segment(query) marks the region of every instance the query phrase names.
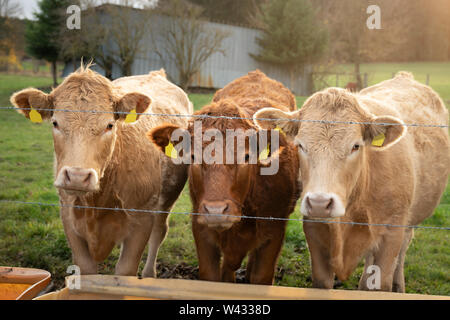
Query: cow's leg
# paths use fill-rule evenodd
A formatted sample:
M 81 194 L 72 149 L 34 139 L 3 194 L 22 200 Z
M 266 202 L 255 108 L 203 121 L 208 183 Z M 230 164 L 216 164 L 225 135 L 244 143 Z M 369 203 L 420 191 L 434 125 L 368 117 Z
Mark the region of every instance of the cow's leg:
M 250 252 L 247 264 L 245 278 L 246 282 L 249 283 L 251 282 L 251 277 L 252 271 L 254 268 L 256 258 L 257 254 L 256 249 L 255 249 Z
M 129 234 L 122 242 L 120 256 L 115 268 L 115 274 L 127 276 L 136 276 L 143 252 L 148 241 L 152 230 L 152 216 L 141 216 L 138 221 L 139 225 L 134 225 Z
M 220 281 L 220 261 L 221 255 L 220 248 L 218 247 L 210 233 L 208 232 L 207 227 L 202 226 L 197 223 L 194 219 L 192 225 L 197 254 L 199 267 L 199 280 L 216 281 Z
M 363 273 L 361 276 L 359 283 L 358 289 L 361 290 L 369 290 L 367 285 L 367 281 L 369 277 L 371 274 L 367 272 L 367 268 L 372 265 L 374 264 L 374 256 L 372 252 L 369 252 L 366 257 L 365 260 L 365 264 L 364 266 Z
M 276 266 L 283 242 L 284 238 L 284 231 L 283 233 L 269 239 L 256 249 L 256 255 L 255 262 L 253 266 L 251 275 L 250 279 L 250 283 L 255 284 L 265 284 L 269 285 L 273 284 L 273 280 Z
M 379 290 L 384 291 L 392 291 L 393 277 L 397 262 L 397 258 L 399 255 L 403 245 L 404 235 L 404 229 L 399 229 L 397 230 L 390 230 L 384 235 L 382 240 L 379 245 L 379 249 L 374 253 L 374 265 L 379 267 L 380 269 L 381 282 Z
M 328 226 L 316 223 L 308 223 L 304 222 L 303 227 L 310 254 L 313 287 L 316 288 L 333 289 L 335 274 L 331 265 L 330 249 L 323 243 L 319 240 L 324 240 L 316 235 L 323 234 L 327 235 L 329 232 Z M 325 242 L 329 242 L 329 237 L 327 237 Z
M 410 244 L 411 240 L 413 237 L 413 229 L 405 230 L 405 235 L 402 247 L 397 260 L 397 265 L 394 274 L 392 291 L 397 292 L 404 293 L 405 291 L 404 265 L 405 256 Z
M 152 217 L 153 221 L 151 228 L 150 238 L 148 242 L 149 246 L 148 249 L 148 253 L 146 263 L 142 275 L 144 277 L 156 277 L 156 261 L 159 249 L 167 234 L 169 226 L 168 225 L 168 214 L 156 214 Z
M 232 252 L 224 253 L 224 255 L 221 267 L 221 280 L 225 282 L 235 282 L 235 273 L 242 264 L 242 262 L 246 255 L 248 251 L 246 248 L 232 248 L 235 250 Z
M 81 274 L 98 274 L 97 264 L 91 256 L 89 250 L 87 243 L 84 239 L 77 235 L 69 218 L 71 208 L 63 207 L 60 210 L 60 214 L 65 234 L 72 252 L 72 257 L 73 263 L 79 267 Z

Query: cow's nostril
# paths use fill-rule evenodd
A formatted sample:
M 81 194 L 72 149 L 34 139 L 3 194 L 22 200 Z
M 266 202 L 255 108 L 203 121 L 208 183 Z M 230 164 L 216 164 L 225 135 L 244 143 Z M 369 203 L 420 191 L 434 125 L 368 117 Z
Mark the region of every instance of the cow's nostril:
M 91 173 L 88 173 L 87 177 L 85 178 L 83 182 L 88 182 L 89 181 L 91 177 Z
M 66 168 L 65 172 L 65 176 L 67 181 L 70 182 L 71 181 L 69 173 L 69 172 Z
M 331 210 L 333 206 L 333 198 L 330 198 L 330 200 L 327 206 L 326 205 L 326 209 Z
M 306 199 L 306 203 L 307 207 L 309 210 L 312 209 L 312 205 L 311 205 L 309 197 L 307 195 Z

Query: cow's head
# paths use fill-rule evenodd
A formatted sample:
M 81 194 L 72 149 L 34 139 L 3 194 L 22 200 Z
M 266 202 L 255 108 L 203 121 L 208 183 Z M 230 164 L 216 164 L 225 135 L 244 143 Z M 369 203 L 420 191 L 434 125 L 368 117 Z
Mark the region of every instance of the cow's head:
M 29 118 L 31 110 L 39 112 L 42 118 L 52 122 L 56 164 L 56 174 L 54 185 L 58 188 L 73 194 L 80 194 L 97 191 L 100 187 L 100 181 L 113 154 L 118 128 L 122 126 L 121 120 L 125 119 L 126 115 L 112 112 L 129 112 L 135 109 L 138 114 L 144 112 L 151 102 L 148 97 L 139 93 L 130 93 L 116 97 L 112 84 L 109 80 L 89 69 L 82 66 L 79 70 L 69 76 L 56 88 L 49 95 L 37 89 L 25 89 L 14 94 L 11 98 L 12 104 L 16 107 L 18 112 Z M 59 111 L 61 109 L 74 111 Z
M 333 218 L 345 215 L 347 206 L 358 191 L 363 190 L 365 183 L 369 183 L 362 178 L 368 174 L 363 174 L 368 167 L 369 156 L 371 152 L 378 152 L 388 149 L 399 141 L 407 131 L 401 120 L 392 116 L 376 116 L 361 107 L 354 95 L 343 89 L 331 88 L 315 94 L 309 98 L 301 109 L 295 112 L 288 113 L 274 109 L 263 109 L 256 113 L 254 117 L 255 122 L 259 127 L 268 129 L 274 126 L 280 126 L 298 147 L 300 157 L 301 178 L 303 186 L 301 209 L 303 215 L 313 218 Z M 356 121 L 360 124 L 350 124 Z
M 194 117 L 185 133 L 189 137 L 190 151 L 189 180 L 190 192 L 195 212 L 201 214 L 193 217 L 197 222 L 219 230 L 225 230 L 230 228 L 241 219 L 244 203 L 261 168 L 268 168 L 279 155 L 282 146 L 278 151 L 261 156 L 261 151 L 267 147 L 267 143 L 263 146 L 258 142 L 258 149 L 255 153 L 250 148 L 249 141 L 253 138 L 258 141 L 261 134 L 250 120 L 242 119 L 204 118 Z M 185 140 L 185 135 L 179 141 L 177 137 L 182 135 L 179 127 L 172 125 L 162 125 L 148 132 L 148 138 L 167 154 L 167 147 L 170 143 L 177 146 Z M 203 108 L 197 115 L 221 116 L 246 118 L 239 107 L 233 101 L 221 100 Z M 195 149 L 196 139 L 202 140 L 200 153 L 203 159 L 199 159 Z M 237 144 L 238 138 L 245 142 L 240 149 Z M 266 142 L 271 140 L 270 132 L 264 132 L 268 135 Z M 220 142 L 220 135 L 224 139 Z M 218 163 L 222 159 L 222 165 Z

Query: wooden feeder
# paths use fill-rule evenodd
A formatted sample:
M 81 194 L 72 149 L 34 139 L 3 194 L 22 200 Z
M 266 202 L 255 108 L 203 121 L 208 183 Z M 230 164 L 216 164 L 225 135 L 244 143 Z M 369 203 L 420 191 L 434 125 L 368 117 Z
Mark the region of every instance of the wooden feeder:
M 47 271 L 38 269 L 11 267 L 4 267 L 0 266 L 0 300 L 30 300 L 37 296 L 39 293 L 49 285 L 51 278 L 51 274 Z
M 450 300 L 450 297 L 414 294 L 405 294 L 385 292 L 377 292 L 350 290 L 332 290 L 260 285 L 240 284 L 192 280 L 170 279 L 159 279 L 149 278 L 139 279 L 135 277 L 96 275 L 87 275 L 83 276 L 70 276 L 66 278 L 66 288 L 38 297 L 37 300 L 76 300 L 99 299 L 153 299 L 176 300 L 268 300 L 378 300 L 399 300 L 412 299 L 416 300 L 443 299 Z

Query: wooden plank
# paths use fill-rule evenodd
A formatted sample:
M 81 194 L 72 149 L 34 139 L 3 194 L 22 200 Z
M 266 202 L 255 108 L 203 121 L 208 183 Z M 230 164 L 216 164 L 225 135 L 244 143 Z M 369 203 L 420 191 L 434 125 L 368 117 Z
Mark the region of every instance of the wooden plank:
M 149 278 L 139 279 L 135 277 L 95 275 L 80 276 L 80 289 L 70 289 L 65 292 L 66 296 L 61 298 L 72 298 L 73 294 L 79 297 L 84 295 L 92 298 L 103 299 L 107 297 L 115 297 L 121 299 L 138 298 L 167 299 L 208 300 L 212 299 L 219 300 L 264 300 L 268 299 L 295 300 L 378 300 L 399 300 L 412 299 L 416 300 L 439 299 L 450 300 L 450 297 L 413 294 L 407 294 L 350 290 L 332 290 L 259 285 L 226 283 L 195 280 L 167 279 L 159 279 Z M 71 276 L 66 278 L 66 284 L 74 283 Z

